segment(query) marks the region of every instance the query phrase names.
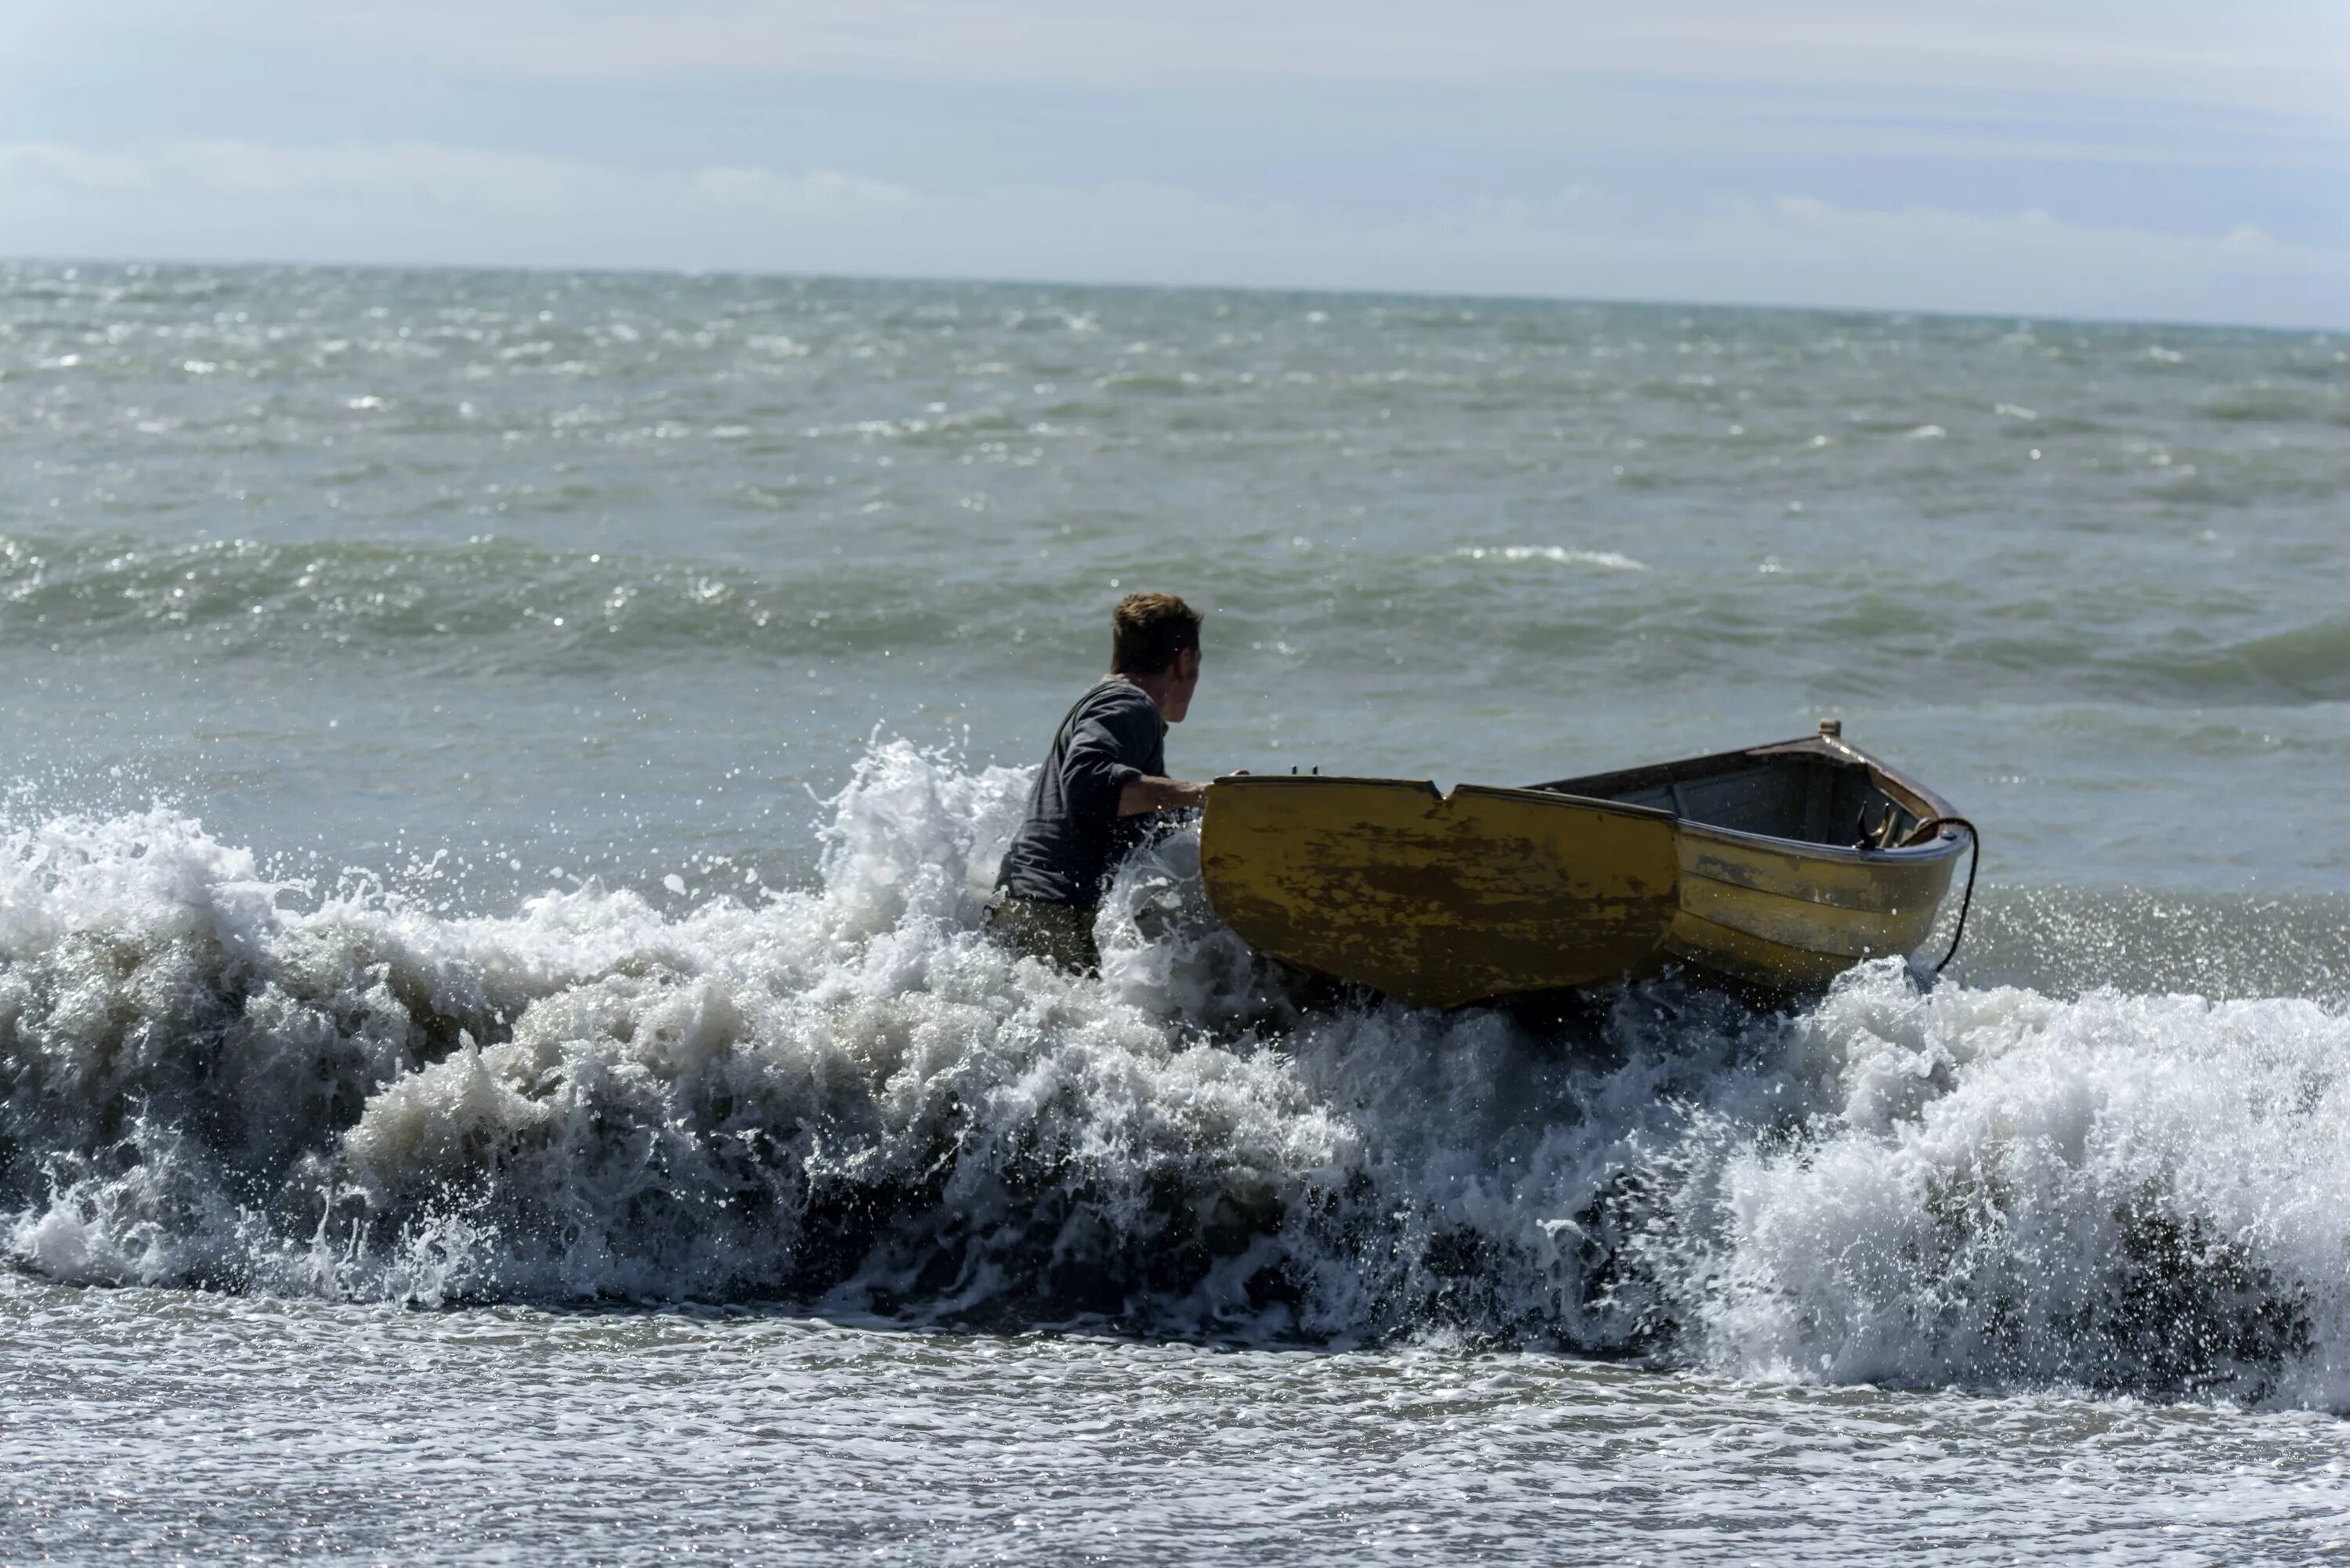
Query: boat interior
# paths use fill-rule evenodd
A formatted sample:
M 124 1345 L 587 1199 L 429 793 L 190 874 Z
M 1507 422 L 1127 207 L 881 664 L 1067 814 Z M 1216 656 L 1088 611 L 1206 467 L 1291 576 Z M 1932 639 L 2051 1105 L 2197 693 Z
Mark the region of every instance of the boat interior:
M 1684 821 L 1775 838 L 1847 848 L 1885 849 L 1905 846 L 1936 810 L 1932 803 L 1885 777 L 1881 771 L 1825 743 L 1810 740 L 1538 784 L 1533 789 L 1669 811 Z

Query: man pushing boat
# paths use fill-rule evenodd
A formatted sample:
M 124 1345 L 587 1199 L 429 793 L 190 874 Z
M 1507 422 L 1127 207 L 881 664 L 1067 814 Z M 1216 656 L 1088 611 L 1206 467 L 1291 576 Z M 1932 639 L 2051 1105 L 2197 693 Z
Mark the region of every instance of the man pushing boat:
M 1098 971 L 1098 953 L 1092 933 L 1097 907 L 1112 869 L 1145 836 L 1148 813 L 1202 805 L 1209 786 L 1166 776 L 1163 745 L 1166 728 L 1183 720 L 1200 676 L 1201 616 L 1177 596 L 1139 592 L 1122 598 L 1114 608 L 1111 671 L 1077 700 L 1060 723 L 1033 788 L 1023 821 L 1004 853 L 987 922 L 989 932 L 1014 950 L 1086 974 Z

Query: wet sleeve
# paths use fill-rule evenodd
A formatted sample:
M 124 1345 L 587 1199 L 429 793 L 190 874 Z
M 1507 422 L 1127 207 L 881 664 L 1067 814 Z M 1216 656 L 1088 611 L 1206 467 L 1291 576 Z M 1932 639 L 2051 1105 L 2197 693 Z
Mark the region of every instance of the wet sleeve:
M 1156 712 L 1133 706 L 1123 706 L 1083 720 L 1072 736 L 1065 760 L 1064 792 L 1074 815 L 1098 818 L 1117 816 L 1118 796 L 1128 783 L 1145 775 L 1142 764 L 1150 755 L 1149 741 L 1156 738 Z M 1146 722 L 1154 728 L 1145 734 Z

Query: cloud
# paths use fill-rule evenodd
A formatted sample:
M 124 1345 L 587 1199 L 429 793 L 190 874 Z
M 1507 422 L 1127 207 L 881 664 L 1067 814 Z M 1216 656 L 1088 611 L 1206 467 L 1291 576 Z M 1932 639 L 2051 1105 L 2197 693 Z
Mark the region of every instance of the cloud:
M 1187 73 L 1436 80 L 1543 71 L 1609 72 L 1746 81 L 1852 81 L 2152 95 L 2279 110 L 2293 106 L 2339 120 L 2350 76 L 2350 13 L 2330 0 L 2137 0 L 2124 18 L 2100 0 L 1947 0 L 1936 5 L 1887 5 L 1880 0 L 1197 0 L 1181 6 L 1103 0 L 679 0 L 655 9 L 631 0 L 414 0 L 403 5 L 316 5 L 313 0 L 15 0 L 0 56 L 89 57 L 130 41 L 193 37 L 267 48 L 290 45 L 332 59 L 394 57 L 456 73 L 634 80 L 801 71 L 1027 81 L 1126 82 Z
M 860 233 L 877 254 L 887 254 L 887 231 L 920 204 L 904 187 L 828 170 L 782 174 L 762 168 L 714 168 L 681 172 L 630 170 L 572 159 L 419 143 L 291 145 L 205 139 L 111 152 L 42 143 L 0 145 L 0 252 L 15 254 L 483 265 L 790 267 L 847 261 Z
M 1803 196 L 1719 201 L 1668 222 L 1601 189 L 1566 189 L 1551 200 L 1486 199 L 1378 216 L 1299 202 L 1229 200 L 1173 183 L 1129 180 L 931 192 L 836 170 L 781 171 L 754 164 L 650 171 L 577 160 L 422 144 L 299 146 L 206 140 L 109 151 L 41 143 L 0 145 L 0 253 L 62 256 L 650 267 L 1620 297 L 2350 327 L 2350 251 L 2288 243 L 2250 225 L 2199 236 L 2071 222 L 2043 212 L 1970 214 L 1921 204 L 1867 209 Z
M 850 210 L 866 213 L 903 210 L 917 202 L 915 193 L 902 186 L 829 171 L 785 176 L 762 167 L 705 168 L 690 176 L 694 194 L 722 203 L 780 213 L 812 211 L 833 213 Z

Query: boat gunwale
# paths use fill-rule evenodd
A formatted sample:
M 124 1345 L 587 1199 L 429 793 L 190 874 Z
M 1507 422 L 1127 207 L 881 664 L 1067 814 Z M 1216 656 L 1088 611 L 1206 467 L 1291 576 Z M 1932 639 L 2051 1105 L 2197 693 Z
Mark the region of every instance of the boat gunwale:
M 1866 767 L 1878 790 L 1906 805 L 1928 808 L 1911 813 L 1927 822 L 1944 822 L 1934 839 L 1879 848 L 1862 848 L 1781 836 L 1701 822 L 1668 809 L 1569 792 L 1551 784 L 1507 786 L 1457 783 L 1450 793 L 1440 789 L 1432 780 L 1333 774 L 1235 774 L 1218 777 L 1214 784 L 1384 784 L 1422 790 L 1437 804 L 1449 804 L 1463 794 L 1542 800 L 1671 822 L 1678 830 L 1741 846 L 1858 867 L 1893 863 L 1915 866 L 1958 856 L 1974 836 L 1939 795 L 1839 737 L 1822 734 L 1557 782 L 1563 784 L 1668 777 L 1685 769 L 1702 774 L 1707 764 L 1723 764 L 1804 752 Z
M 1447 804 L 1464 794 L 1522 798 L 1550 804 L 1563 802 L 1584 807 L 1596 807 L 1639 817 L 1681 823 L 1688 821 L 1668 809 L 1589 796 L 1574 795 L 1537 786 L 1507 786 L 1460 782 L 1449 793 L 1439 788 L 1432 780 L 1374 775 L 1325 774 L 1241 774 L 1218 776 L 1211 782 L 1216 786 L 1275 784 L 1284 785 L 1333 784 L 1396 786 L 1426 793 L 1435 803 Z

